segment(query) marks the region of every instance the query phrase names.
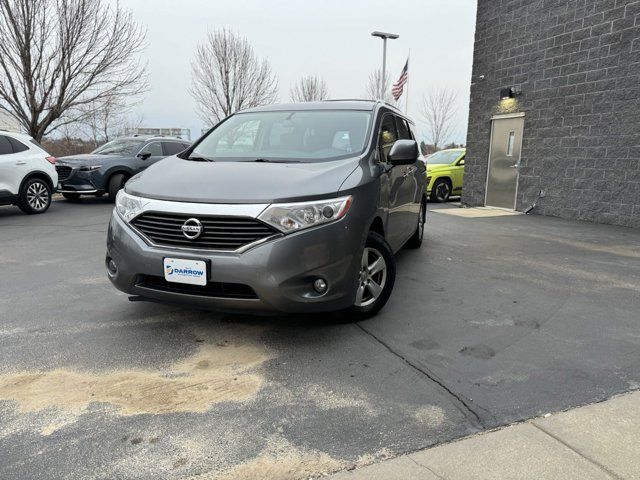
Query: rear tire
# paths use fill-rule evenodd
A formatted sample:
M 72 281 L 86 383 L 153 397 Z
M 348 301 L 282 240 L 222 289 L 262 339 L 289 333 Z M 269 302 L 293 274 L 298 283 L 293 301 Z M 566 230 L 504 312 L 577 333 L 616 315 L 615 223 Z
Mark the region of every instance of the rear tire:
M 366 319 L 374 316 L 385 306 L 392 292 L 396 275 L 396 262 L 393 252 L 383 237 L 375 232 L 369 232 L 362 255 L 361 268 L 359 273 L 357 294 L 353 305 L 341 313 L 350 320 L 358 321 Z
M 76 193 L 62 193 L 62 195 L 65 199 L 69 201 L 74 202 L 78 201 L 80 197 L 80 194 Z
M 426 216 L 425 201 L 422 200 L 416 230 L 410 239 L 406 242 L 405 247 L 411 249 L 417 249 L 422 245 L 424 232 L 424 228 Z
M 436 180 L 432 188 L 431 192 L 430 199 L 435 202 L 442 203 L 448 201 L 451 195 L 452 189 L 452 184 L 448 179 L 442 178 Z
M 114 174 L 109 180 L 107 194 L 108 192 L 108 198 L 110 202 L 115 202 L 116 196 L 119 190 L 123 189 L 125 182 L 125 175 L 121 174 Z
M 51 203 L 52 190 L 49 184 L 44 180 L 40 178 L 31 178 L 25 182 L 21 191 L 20 191 L 17 205 L 25 214 L 39 214 L 47 211 Z

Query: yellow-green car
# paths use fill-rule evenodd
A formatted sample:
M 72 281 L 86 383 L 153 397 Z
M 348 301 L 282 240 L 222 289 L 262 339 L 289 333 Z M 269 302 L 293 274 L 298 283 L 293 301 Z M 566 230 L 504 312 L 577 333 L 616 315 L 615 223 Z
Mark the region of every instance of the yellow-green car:
M 431 201 L 438 202 L 444 202 L 448 200 L 450 196 L 460 195 L 462 192 L 464 167 L 466 148 L 453 149 L 441 150 L 427 157 L 427 193 L 430 197 Z

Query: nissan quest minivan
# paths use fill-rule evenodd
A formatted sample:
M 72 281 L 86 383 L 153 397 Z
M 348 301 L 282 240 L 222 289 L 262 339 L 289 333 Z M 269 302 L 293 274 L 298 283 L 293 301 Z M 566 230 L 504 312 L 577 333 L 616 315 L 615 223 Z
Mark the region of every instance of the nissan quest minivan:
M 404 246 L 418 248 L 422 243 L 426 209 L 425 163 L 419 152 L 411 122 L 399 110 L 382 102 L 345 100 L 259 107 L 241 111 L 226 118 L 185 151 L 160 161 L 130 179 L 118 194 L 108 231 L 106 262 L 108 276 L 116 288 L 131 295 L 131 300 L 174 302 L 222 311 L 291 313 L 339 311 L 358 319 L 375 315 L 390 298 L 396 274 L 395 253 Z

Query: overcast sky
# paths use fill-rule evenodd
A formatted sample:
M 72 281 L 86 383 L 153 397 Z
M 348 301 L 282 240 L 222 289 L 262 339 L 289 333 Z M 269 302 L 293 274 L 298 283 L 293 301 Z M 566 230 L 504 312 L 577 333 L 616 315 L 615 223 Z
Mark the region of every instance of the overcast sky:
M 122 7 L 132 10 L 137 19 L 147 28 L 147 47 L 143 55 L 149 67 L 150 88 L 137 110 L 143 117 L 143 126 L 190 128 L 195 136 L 205 124 L 195 113 L 194 103 L 188 92 L 191 80 L 190 63 L 198 43 L 204 39 L 208 30 L 227 27 L 246 37 L 252 45 L 258 57 L 267 59 L 279 81 L 280 101 L 289 102 L 289 87 L 303 75 L 320 75 L 327 82 L 331 98 L 350 98 L 363 96 L 370 72 L 382 65 L 382 40 L 370 36 L 371 31 L 380 30 L 400 34 L 400 39 L 389 41 L 387 67 L 393 82 L 398 77 L 410 50 L 411 56 L 409 75 L 409 115 L 420 125 L 420 103 L 423 92 L 434 86 L 448 86 L 456 91 L 458 98 L 458 114 L 455 141 L 465 142 L 475 23 L 476 0 L 160 0 L 120 0 Z

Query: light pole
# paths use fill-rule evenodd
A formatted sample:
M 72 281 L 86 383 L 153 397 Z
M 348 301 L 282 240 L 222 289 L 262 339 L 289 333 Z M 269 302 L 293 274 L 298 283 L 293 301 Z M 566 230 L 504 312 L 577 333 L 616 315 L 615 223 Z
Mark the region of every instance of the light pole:
M 399 35 L 395 34 L 377 31 L 373 31 L 371 35 L 377 37 L 382 38 L 383 42 L 383 54 L 382 73 L 380 89 L 380 100 L 384 100 L 385 95 L 384 94 L 386 78 L 386 62 L 387 40 L 390 39 L 395 39 L 399 38 Z

